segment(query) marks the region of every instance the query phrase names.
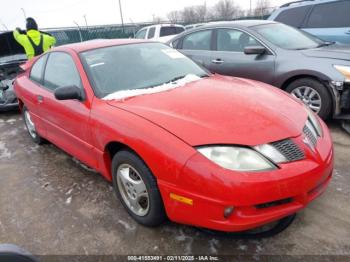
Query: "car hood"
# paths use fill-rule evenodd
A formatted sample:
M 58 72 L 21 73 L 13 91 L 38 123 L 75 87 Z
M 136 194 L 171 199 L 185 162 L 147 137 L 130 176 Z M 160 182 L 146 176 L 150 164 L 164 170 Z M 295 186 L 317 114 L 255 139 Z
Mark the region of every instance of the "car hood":
M 341 45 L 333 44 L 333 45 L 322 47 L 321 48 L 304 50 L 301 52 L 305 55 L 309 57 L 326 58 L 333 59 L 337 59 L 341 60 L 350 61 L 350 45 Z
M 307 115 L 306 111 L 301 103 L 293 99 L 289 95 L 278 89 L 256 81 L 216 75 L 189 83 L 184 86 L 162 92 L 132 97 L 122 100 L 112 100 L 106 101 L 109 105 L 123 109 L 140 116 L 167 130 L 190 145 L 194 146 L 210 144 L 223 144 L 256 145 L 280 140 L 290 137 L 295 137 L 301 134 Z
M 13 32 L 11 31 L 11 32 L 0 33 L 0 65 L 6 65 L 14 61 L 21 61 L 26 60 L 26 58 L 23 47 L 19 44 L 16 41 L 13 36 Z

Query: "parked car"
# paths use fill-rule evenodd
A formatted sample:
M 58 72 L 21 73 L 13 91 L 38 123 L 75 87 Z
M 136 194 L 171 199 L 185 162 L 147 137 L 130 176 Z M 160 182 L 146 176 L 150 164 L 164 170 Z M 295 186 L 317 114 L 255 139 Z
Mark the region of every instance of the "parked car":
M 350 106 L 350 48 L 322 41 L 307 33 L 286 25 L 272 21 L 258 20 L 242 20 L 242 21 L 210 23 L 189 32 L 185 32 L 167 43 L 211 71 L 220 74 L 248 78 L 261 81 L 283 89 L 301 100 L 324 119 L 330 116 L 341 118 L 348 118 Z
M 19 65 L 23 63 L 27 60 L 24 50 L 14 39 L 11 32 L 0 33 L 0 111 L 7 111 L 11 110 L 18 109 L 18 103 L 17 99 L 13 90 L 13 82 L 15 78 L 20 70 Z
M 240 231 L 258 227 L 277 220 L 291 217 L 323 192 L 331 179 L 333 167 L 333 153 L 331 137 L 327 127 L 320 118 L 298 100 L 280 90 L 256 81 L 210 74 L 184 55 L 164 44 L 142 40 L 125 39 L 92 41 L 57 47 L 24 65 L 25 72 L 15 80 L 15 89 L 29 134 L 33 141 L 40 144 L 45 138 L 103 175 L 107 180 L 112 181 L 117 195 L 129 214 L 138 222 L 147 226 L 159 225 L 167 216 L 173 221 L 221 231 Z
M 173 24 L 157 24 L 159 25 L 154 25 L 145 27 L 141 29 L 136 33 L 135 38 L 138 39 L 147 39 L 159 41 L 164 43 L 168 41 L 176 35 L 185 31 L 185 27 L 181 25 Z
M 185 26 L 185 30 L 187 31 L 191 29 L 199 27 L 205 24 L 201 23 L 198 23 L 196 24 L 190 24 Z
M 304 0 L 306 1 L 299 1 L 288 3 L 275 10 L 268 19 L 284 23 L 301 29 L 326 41 L 333 41 L 345 44 L 350 44 L 350 18 L 349 14 L 350 10 L 350 1 L 346 0 L 318 0 L 310 1 Z

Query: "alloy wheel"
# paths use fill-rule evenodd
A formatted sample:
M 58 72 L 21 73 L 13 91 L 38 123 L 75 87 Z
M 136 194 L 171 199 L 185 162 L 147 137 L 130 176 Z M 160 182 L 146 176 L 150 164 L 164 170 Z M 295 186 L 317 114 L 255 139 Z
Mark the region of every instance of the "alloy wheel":
M 308 86 L 301 86 L 296 88 L 290 93 L 294 96 L 299 99 L 306 105 L 316 113 L 318 114 L 320 111 L 322 106 L 322 102 L 320 94 L 314 89 Z
M 149 195 L 145 184 L 142 178 L 136 169 L 134 169 L 131 165 L 127 164 L 122 164 L 118 167 L 117 174 L 117 182 L 118 188 L 124 202 L 131 211 L 138 216 L 146 216 L 149 210 Z

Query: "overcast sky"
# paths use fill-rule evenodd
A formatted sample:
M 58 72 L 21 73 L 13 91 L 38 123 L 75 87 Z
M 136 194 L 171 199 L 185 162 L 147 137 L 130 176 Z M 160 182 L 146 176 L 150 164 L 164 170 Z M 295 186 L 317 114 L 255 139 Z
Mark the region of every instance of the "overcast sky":
M 85 14 L 89 25 L 110 24 L 116 24 L 121 22 L 119 8 L 118 0 L 21 0 L 2 0 L 0 6 L 0 30 L 4 30 L 4 24 L 11 30 L 17 27 L 25 28 L 23 9 L 27 17 L 30 16 L 35 18 L 41 28 L 47 28 L 67 26 L 74 26 L 74 20 L 81 26 L 85 25 L 84 16 Z M 121 0 L 124 19 L 124 23 L 151 21 L 153 16 L 159 16 L 165 18 L 167 13 L 173 10 L 180 10 L 186 6 L 207 3 L 207 6 L 211 6 L 219 0 L 125 0 Z M 234 0 L 244 9 L 249 9 L 250 0 Z M 292 0 L 270 0 L 272 6 L 278 6 Z M 252 0 L 252 7 L 258 0 Z

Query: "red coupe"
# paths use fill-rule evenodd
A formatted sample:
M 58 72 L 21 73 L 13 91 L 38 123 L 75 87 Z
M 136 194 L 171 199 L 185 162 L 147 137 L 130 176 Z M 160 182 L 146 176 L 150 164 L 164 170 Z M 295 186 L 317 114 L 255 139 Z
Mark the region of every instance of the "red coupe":
M 332 176 L 333 164 L 333 149 L 330 134 L 324 122 L 300 102 L 278 89 L 256 81 L 210 74 L 188 58 L 164 44 L 139 40 L 95 40 L 56 48 L 27 63 L 15 82 L 15 89 L 29 134 L 36 144 L 48 140 L 102 174 L 107 180 L 112 181 L 117 195 L 128 212 L 139 223 L 149 226 L 159 225 L 167 217 L 173 221 L 226 232 L 242 231 L 254 228 L 292 216 L 325 190 Z

